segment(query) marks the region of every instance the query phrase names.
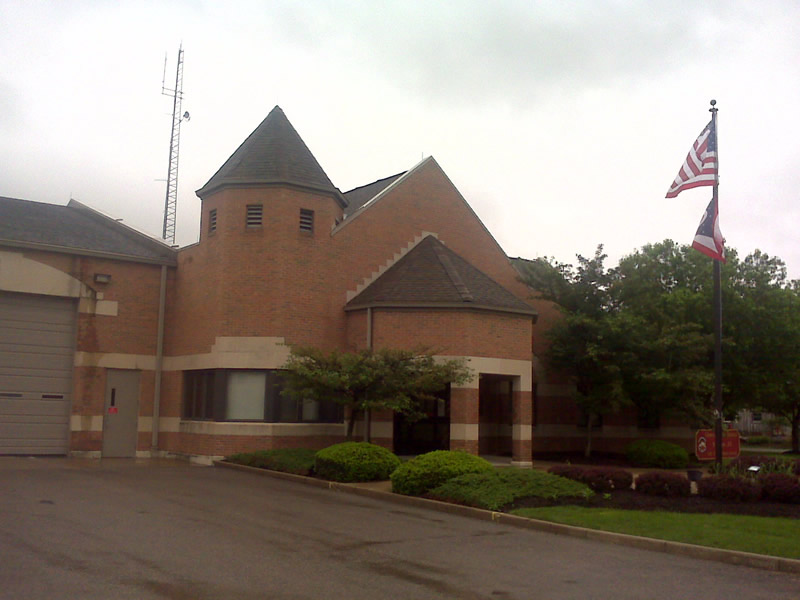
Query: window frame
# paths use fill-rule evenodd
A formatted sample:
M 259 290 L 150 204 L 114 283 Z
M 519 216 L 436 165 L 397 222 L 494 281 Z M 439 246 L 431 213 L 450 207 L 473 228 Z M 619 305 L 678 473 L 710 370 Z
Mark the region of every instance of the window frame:
M 181 410 L 181 420 L 225 422 L 297 424 L 342 424 L 344 420 L 344 412 L 341 406 L 332 401 L 324 402 L 317 402 L 317 418 L 313 420 L 303 420 L 303 400 L 295 400 L 282 394 L 282 384 L 281 369 L 210 369 L 208 370 L 188 370 L 183 372 L 183 400 Z M 239 372 L 266 373 L 263 399 L 264 419 L 230 419 L 226 417 L 228 410 L 228 383 L 230 374 Z M 295 416 L 289 419 L 284 417 L 293 411 Z

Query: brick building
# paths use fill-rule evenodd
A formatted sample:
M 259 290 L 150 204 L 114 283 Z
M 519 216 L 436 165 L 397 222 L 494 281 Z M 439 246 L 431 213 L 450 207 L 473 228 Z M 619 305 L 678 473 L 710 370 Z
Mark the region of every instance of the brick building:
M 372 415 L 372 439 L 405 454 L 444 447 L 476 453 L 510 455 L 515 464 L 530 465 L 535 431 L 538 450 L 570 449 L 581 436 L 569 410 L 569 388 L 546 380 L 535 358 L 534 326 L 557 318 L 552 307 L 532 302 L 509 259 L 432 157 L 409 170 L 342 194 L 333 184 L 277 106 L 197 193 L 202 202 L 200 242 L 176 251 L 76 202 L 62 207 L 0 197 L 0 453 L 128 456 L 161 453 L 213 457 L 251 449 L 296 446 L 321 447 L 342 440 L 346 431 L 339 408 L 325 403 L 297 402 L 280 395 L 281 371 L 291 345 L 313 345 L 327 349 L 356 350 L 368 347 L 433 347 L 440 356 L 466 358 L 475 376 L 471 382 L 451 389 L 428 408 L 428 418 L 412 424 L 391 413 Z

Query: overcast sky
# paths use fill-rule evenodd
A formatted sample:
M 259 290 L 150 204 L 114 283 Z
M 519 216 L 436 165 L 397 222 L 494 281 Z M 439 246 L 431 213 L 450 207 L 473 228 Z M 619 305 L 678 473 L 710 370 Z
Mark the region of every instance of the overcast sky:
M 20 1 L 0 0 L 0 196 L 63 204 L 72 197 L 157 237 L 161 232 L 173 103 L 160 93 L 166 52 L 168 86 L 174 86 L 176 53 L 181 42 L 185 52 L 183 108 L 192 114 L 181 130 L 177 239 L 182 246 L 196 241 L 199 227 L 199 190 L 275 105 L 280 105 L 335 185 L 344 191 L 411 168 L 424 156 L 433 155 L 509 256 L 552 256 L 569 264 L 604 243 L 611 265 L 640 246 L 667 238 L 690 244 L 710 197 L 710 187 L 690 190 L 671 200 L 663 198 L 692 143 L 709 119 L 709 100 L 715 97 L 719 109 L 720 223 L 728 244 L 744 256 L 757 248 L 786 260 L 791 277 L 800 279 L 800 1 L 644 1 L 332 1 Z

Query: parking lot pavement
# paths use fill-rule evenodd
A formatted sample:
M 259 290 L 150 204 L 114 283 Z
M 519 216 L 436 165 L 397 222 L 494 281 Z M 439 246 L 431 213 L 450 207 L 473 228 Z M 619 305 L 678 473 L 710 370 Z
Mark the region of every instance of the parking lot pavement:
M 139 599 L 388 598 L 408 599 L 547 598 L 746 598 L 754 600 L 797 597 L 800 581 L 797 577 L 662 554 L 509 527 L 250 474 L 172 461 L 33 459 L 0 457 L 0 599 Z

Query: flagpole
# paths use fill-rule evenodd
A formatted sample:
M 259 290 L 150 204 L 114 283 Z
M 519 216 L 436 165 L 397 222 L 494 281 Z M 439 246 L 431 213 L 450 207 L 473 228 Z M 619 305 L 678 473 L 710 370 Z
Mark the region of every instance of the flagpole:
M 713 260 L 713 284 L 714 288 L 713 301 L 714 349 L 714 395 L 715 429 L 715 461 L 718 468 L 722 466 L 723 446 L 723 410 L 722 387 L 722 305 L 721 282 L 721 260 Z M 711 107 L 708 111 L 712 113 L 712 130 L 716 139 L 717 161 L 713 189 L 713 200 L 717 214 L 719 210 L 718 197 L 719 169 L 719 149 L 716 122 L 717 115 L 716 100 L 710 100 Z

